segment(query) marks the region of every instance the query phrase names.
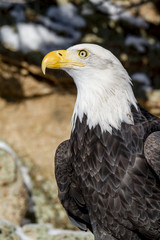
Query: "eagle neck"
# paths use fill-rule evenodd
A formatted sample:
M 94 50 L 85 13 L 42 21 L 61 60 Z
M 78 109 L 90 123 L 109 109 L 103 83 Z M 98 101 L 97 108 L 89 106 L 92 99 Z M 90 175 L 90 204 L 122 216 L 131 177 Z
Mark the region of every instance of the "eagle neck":
M 137 104 L 130 83 L 130 79 L 126 80 L 122 79 L 122 81 L 117 81 L 114 85 L 113 82 L 115 81 L 104 81 L 98 80 L 93 78 L 91 81 L 84 79 L 79 80 L 75 81 L 77 88 L 77 97 L 73 114 L 72 119 L 72 130 L 74 130 L 77 116 L 81 122 L 85 113 L 87 117 L 87 124 L 89 127 L 89 129 L 94 128 L 98 125 L 100 126 L 102 132 L 107 131 L 112 134 L 112 128 L 119 130 L 121 127 L 121 123 L 124 122 L 130 124 L 134 124 L 134 122 L 131 110 L 131 105 L 134 105 L 137 109 Z M 98 83 L 101 82 L 101 84 Z

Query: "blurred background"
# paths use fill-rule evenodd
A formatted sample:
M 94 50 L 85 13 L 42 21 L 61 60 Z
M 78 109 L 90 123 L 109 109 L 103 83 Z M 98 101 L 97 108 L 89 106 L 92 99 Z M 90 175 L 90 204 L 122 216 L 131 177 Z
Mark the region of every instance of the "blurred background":
M 50 51 L 58 49 L 65 49 L 77 43 L 96 43 L 108 49 L 119 58 L 133 80 L 133 88 L 138 101 L 153 114 L 160 116 L 160 0 L 50 0 L 5 0 L 0 2 L 0 207 L 0 239 L 29 240 L 38 239 L 43 240 L 64 239 L 93 239 L 91 235 L 77 235 L 73 232 L 54 232 L 55 228 L 76 230 L 69 221 L 57 198 L 57 188 L 54 177 L 54 154 L 57 146 L 64 140 L 69 138 L 71 129 L 71 119 L 76 97 L 76 90 L 72 80 L 67 74 L 58 70 L 47 70 L 46 76 L 42 74 L 40 65 L 44 55 Z

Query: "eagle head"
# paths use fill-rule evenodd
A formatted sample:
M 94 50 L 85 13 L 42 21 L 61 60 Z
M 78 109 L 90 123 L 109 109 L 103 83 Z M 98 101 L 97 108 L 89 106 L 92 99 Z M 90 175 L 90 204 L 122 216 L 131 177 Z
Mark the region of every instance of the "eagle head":
M 112 132 L 112 128 L 120 129 L 122 121 L 133 125 L 133 120 L 131 110 L 131 105 L 133 105 L 137 108 L 136 100 L 132 90 L 130 77 L 118 59 L 109 51 L 95 44 L 79 44 L 69 48 L 66 50 L 59 50 L 48 53 L 44 58 L 42 62 L 42 70 L 45 75 L 46 68 L 52 68 L 56 69 L 59 68 L 65 70 L 73 79 L 77 88 L 77 98 L 73 115 L 73 130 L 77 116 L 82 121 L 84 114 L 87 116 L 87 123 L 90 128 L 95 127 L 98 123 L 102 131 L 107 131 Z

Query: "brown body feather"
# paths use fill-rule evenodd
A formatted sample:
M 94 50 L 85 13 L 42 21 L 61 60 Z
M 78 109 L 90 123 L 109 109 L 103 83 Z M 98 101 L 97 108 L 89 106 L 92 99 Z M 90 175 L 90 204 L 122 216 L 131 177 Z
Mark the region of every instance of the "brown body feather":
M 143 108 L 139 107 L 138 111 L 132 106 L 132 112 L 134 120 L 134 125 L 129 125 L 126 123 L 122 123 L 121 130 L 113 130 L 111 135 L 108 131 L 102 133 L 98 125 L 94 128 L 89 129 L 86 123 L 86 116 L 84 115 L 82 123 L 77 117 L 75 128 L 71 135 L 70 139 L 62 143 L 57 149 L 55 159 L 55 171 L 59 192 L 59 198 L 73 223 L 81 229 L 86 230 L 88 227 L 94 234 L 96 240 L 112 240 L 116 239 L 139 240 L 160 239 L 160 120 L 147 112 Z

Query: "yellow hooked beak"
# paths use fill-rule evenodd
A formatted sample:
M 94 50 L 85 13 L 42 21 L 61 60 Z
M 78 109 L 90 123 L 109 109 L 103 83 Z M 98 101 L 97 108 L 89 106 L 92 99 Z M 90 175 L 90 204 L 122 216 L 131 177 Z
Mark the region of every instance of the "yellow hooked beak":
M 75 62 L 74 57 L 69 51 L 65 50 L 60 50 L 56 51 L 53 51 L 49 53 L 43 58 L 42 65 L 42 70 L 45 75 L 45 72 L 46 68 L 56 69 L 59 68 L 73 68 L 73 66 L 85 66 L 85 63 L 76 61 Z

